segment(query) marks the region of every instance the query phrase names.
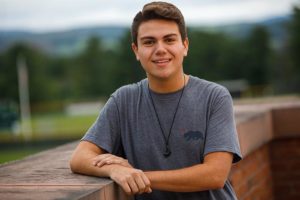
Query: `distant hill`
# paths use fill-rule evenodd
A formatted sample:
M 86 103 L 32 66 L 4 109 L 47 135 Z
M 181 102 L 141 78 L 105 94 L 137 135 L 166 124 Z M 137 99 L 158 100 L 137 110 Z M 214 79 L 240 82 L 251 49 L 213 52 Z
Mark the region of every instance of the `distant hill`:
M 248 36 L 253 28 L 258 25 L 260 25 L 266 27 L 271 36 L 272 47 L 276 49 L 279 48 L 286 39 L 287 37 L 287 26 L 289 22 L 291 19 L 291 15 L 287 15 L 285 16 L 280 16 L 271 18 L 261 21 L 254 23 L 242 23 L 225 25 L 221 26 L 209 27 L 193 27 L 204 31 L 215 32 L 221 32 L 230 35 L 234 37 L 243 38 Z
M 55 55 L 69 55 L 80 52 L 84 49 L 87 39 L 93 36 L 101 38 L 105 48 L 114 48 L 119 39 L 129 30 L 129 27 L 115 26 L 101 26 L 99 27 L 91 27 L 81 28 L 58 32 L 40 33 L 35 33 L 20 31 L 0 31 L 0 52 L 4 51 L 17 42 L 22 42 L 37 47 L 50 54 Z M 286 38 L 287 34 L 286 24 L 291 20 L 291 16 L 278 16 L 280 17 L 275 17 L 262 21 L 254 23 L 245 23 L 225 25 L 221 26 L 201 27 L 202 26 L 196 27 L 194 26 L 190 29 L 214 32 L 221 32 L 236 37 L 246 37 L 256 25 L 262 25 L 266 27 L 271 35 L 272 42 L 272 46 L 276 48 L 280 47 L 282 43 Z
M 104 46 L 108 48 L 112 48 L 117 41 L 122 37 L 128 28 L 124 27 L 111 26 L 106 26 L 104 27 L 94 27 L 82 28 L 65 31 L 57 32 L 41 33 L 37 33 L 14 31 L 0 31 L 0 52 L 4 51 L 15 43 L 20 42 L 40 48 L 44 51 L 50 54 L 58 55 L 63 54 L 65 55 L 72 54 L 79 52 L 83 49 L 85 45 L 87 40 L 91 37 L 97 37 L 102 39 Z

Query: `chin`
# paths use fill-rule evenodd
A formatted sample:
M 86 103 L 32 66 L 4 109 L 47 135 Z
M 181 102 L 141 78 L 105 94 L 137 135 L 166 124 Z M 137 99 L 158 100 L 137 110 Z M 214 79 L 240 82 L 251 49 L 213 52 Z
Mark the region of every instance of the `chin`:
M 167 81 L 171 79 L 171 76 L 159 76 L 161 77 L 157 77 L 157 80 L 163 81 Z
M 148 72 L 147 73 L 147 77 L 150 78 L 150 77 L 154 79 L 159 79 L 157 80 L 167 79 L 165 80 L 172 78 L 170 77 L 177 76 L 175 75 L 179 72 L 175 71 L 171 70 L 173 69 L 165 69 L 161 70 L 155 70 Z

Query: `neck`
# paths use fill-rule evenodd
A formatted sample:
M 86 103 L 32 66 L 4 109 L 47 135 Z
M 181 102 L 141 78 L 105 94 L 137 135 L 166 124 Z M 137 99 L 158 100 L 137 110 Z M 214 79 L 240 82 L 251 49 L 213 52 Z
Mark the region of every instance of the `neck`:
M 188 82 L 189 76 L 182 73 L 179 77 L 170 79 L 155 79 L 155 80 L 149 77 L 148 76 L 149 85 L 150 89 L 158 93 L 169 93 L 177 91 L 183 88 L 186 84 Z

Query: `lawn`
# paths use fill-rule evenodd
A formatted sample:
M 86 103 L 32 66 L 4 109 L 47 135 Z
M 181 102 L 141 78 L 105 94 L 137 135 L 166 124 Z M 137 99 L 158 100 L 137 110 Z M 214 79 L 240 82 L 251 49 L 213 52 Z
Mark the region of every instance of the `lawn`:
M 17 133 L 10 130 L 0 130 L 0 163 L 2 163 L 13 160 L 20 159 L 26 156 L 43 150 L 49 148 L 54 147 L 53 143 L 51 147 L 51 141 L 66 141 L 80 139 L 96 119 L 98 115 L 90 115 L 70 116 L 63 114 L 50 114 L 46 115 L 34 115 L 31 120 L 32 128 L 32 134 L 28 137 L 21 133 Z M 29 145 L 23 145 L 27 142 L 31 143 L 32 142 L 39 143 L 39 141 L 44 142 L 49 140 L 49 144 L 45 145 L 46 146 L 40 145 L 31 146 Z
M 0 150 L 0 164 L 10 161 L 17 160 L 21 159 L 25 157 L 41 151 L 47 149 L 45 148 L 39 148 L 27 147 L 29 148 L 17 149 L 12 149 Z
M 96 119 L 98 115 L 90 115 L 70 116 L 63 114 L 50 114 L 46 115 L 37 115 L 33 116 L 31 121 L 32 129 L 32 134 L 27 137 L 34 141 L 49 139 L 57 140 L 58 139 L 81 138 L 83 135 L 93 123 Z M 19 127 L 18 122 L 14 131 L 10 130 L 0 130 L 0 143 L 6 142 L 15 141 L 21 141 L 26 139 L 26 135 L 21 133 L 18 127 Z

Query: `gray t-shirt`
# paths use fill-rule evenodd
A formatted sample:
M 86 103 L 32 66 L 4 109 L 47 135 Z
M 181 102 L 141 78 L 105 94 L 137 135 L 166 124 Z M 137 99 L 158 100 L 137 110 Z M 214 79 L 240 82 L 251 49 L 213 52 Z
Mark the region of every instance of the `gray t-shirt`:
M 151 92 L 161 125 L 166 138 L 171 126 L 173 115 L 182 91 L 166 94 L 159 94 L 148 90 L 148 80 L 145 79 L 135 84 L 124 86 L 113 93 L 100 113 L 100 115 L 82 139 L 93 143 L 110 153 L 125 157 L 134 167 L 145 171 L 154 170 L 169 170 L 182 168 L 202 163 L 205 155 L 212 152 L 223 151 L 232 152 L 234 156 L 233 162 L 239 161 L 241 156 L 234 119 L 232 101 L 230 94 L 225 88 L 219 85 L 196 77 L 191 76 L 184 89 L 182 98 L 180 102 L 169 140 L 171 154 L 168 158 L 163 155 L 166 147 L 164 137 L 159 125 L 149 94 Z M 227 180 L 223 189 L 198 192 L 168 192 L 155 190 L 150 194 L 136 195 L 135 199 L 142 200 L 163 200 L 167 199 L 178 200 L 214 199 L 219 200 L 229 200 L 236 199 L 234 192 L 229 182 Z

